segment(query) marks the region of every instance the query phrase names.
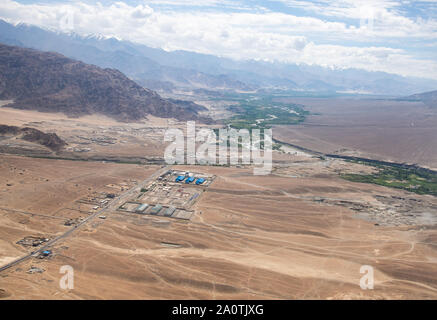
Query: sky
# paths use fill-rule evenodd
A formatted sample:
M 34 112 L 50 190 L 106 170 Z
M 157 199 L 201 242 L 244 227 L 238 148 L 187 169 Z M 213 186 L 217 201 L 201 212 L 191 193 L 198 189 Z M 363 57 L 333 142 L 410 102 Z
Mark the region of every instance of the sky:
M 185 50 L 242 60 L 251 59 L 323 66 L 333 68 L 357 68 L 372 71 L 382 71 L 408 76 L 437 79 L 437 1 L 377 0 L 317 0 L 313 1 L 291 0 L 262 1 L 254 0 L 133 0 L 126 1 L 94 0 L 0 0 L 0 18 L 12 23 L 26 23 L 62 32 L 72 32 L 82 35 L 94 34 L 131 41 L 168 50 Z

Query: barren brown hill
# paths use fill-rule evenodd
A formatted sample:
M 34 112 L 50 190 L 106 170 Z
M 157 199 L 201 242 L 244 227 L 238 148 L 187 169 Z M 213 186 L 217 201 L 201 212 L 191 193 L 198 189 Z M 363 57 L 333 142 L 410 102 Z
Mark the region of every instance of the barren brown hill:
M 45 133 L 39 130 L 32 128 L 27 127 L 21 128 L 16 126 L 0 125 L 0 136 L 16 136 L 21 139 L 29 142 L 33 142 L 47 147 L 53 151 L 58 151 L 68 144 L 60 138 L 56 133 Z
M 36 110 L 46 112 L 62 112 L 73 117 L 89 114 L 100 113 L 122 121 L 134 121 L 139 120 L 150 114 L 158 117 L 175 118 L 180 120 L 199 119 L 197 112 L 204 108 L 196 104 L 164 99 L 155 92 L 140 86 L 116 69 L 104 69 L 67 58 L 59 54 L 39 51 L 0 44 L 0 99 L 10 99 L 15 101 L 9 107 Z
M 420 101 L 429 106 L 437 108 L 437 90 L 433 91 L 422 93 L 412 95 L 408 97 L 406 97 L 407 100 L 416 101 Z

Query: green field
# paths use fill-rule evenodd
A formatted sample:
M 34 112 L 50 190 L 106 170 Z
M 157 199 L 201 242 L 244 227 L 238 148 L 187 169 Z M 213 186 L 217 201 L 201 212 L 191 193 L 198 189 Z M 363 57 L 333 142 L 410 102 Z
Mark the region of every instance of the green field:
M 357 174 L 347 174 L 341 175 L 344 179 L 355 182 L 370 183 L 388 187 L 401 189 L 420 194 L 427 194 L 437 196 L 437 174 L 422 168 L 410 167 L 406 167 L 395 165 L 393 166 L 360 161 L 352 161 L 354 162 L 374 166 L 379 170 L 376 173 L 367 175 Z
M 297 124 L 304 121 L 309 112 L 305 110 L 303 106 L 295 104 L 279 102 L 275 101 L 276 96 L 266 95 L 261 95 L 263 96 L 241 97 L 237 98 L 236 96 L 232 97 L 232 100 L 240 102 L 236 105 L 232 106 L 228 109 L 235 114 L 234 116 L 229 119 L 224 120 L 225 124 L 236 129 L 261 129 L 270 128 L 274 125 L 286 125 Z

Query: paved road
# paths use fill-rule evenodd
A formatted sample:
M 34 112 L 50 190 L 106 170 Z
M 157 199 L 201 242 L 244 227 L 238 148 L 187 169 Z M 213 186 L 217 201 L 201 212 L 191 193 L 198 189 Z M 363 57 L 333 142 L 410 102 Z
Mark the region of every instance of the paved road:
M 60 240 L 67 237 L 82 226 L 96 217 L 110 211 L 115 210 L 123 203 L 130 199 L 131 195 L 139 191 L 147 185 L 151 181 L 155 179 L 170 169 L 170 166 L 165 166 L 155 172 L 149 177 L 137 185 L 121 195 L 115 198 L 109 203 L 107 207 L 101 209 L 89 216 L 81 222 L 73 227 L 63 234 L 51 240 L 46 243 L 41 247 L 27 255 L 13 261 L 1 267 L 0 268 L 0 272 L 1 272 L 30 258 L 33 256 L 35 257 L 44 251 L 47 250 L 54 244 Z

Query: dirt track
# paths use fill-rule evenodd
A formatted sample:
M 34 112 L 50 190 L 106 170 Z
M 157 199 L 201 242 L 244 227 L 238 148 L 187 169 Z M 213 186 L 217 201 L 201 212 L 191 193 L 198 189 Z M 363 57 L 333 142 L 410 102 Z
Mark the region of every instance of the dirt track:
M 343 181 L 330 176 L 289 178 L 283 168 L 280 176 L 257 177 L 251 175 L 251 169 L 195 167 L 217 175 L 217 179 L 196 205 L 196 215 L 190 223 L 116 212 L 109 214 L 106 220 L 96 221 L 55 246 L 53 259 L 28 261 L 0 276 L 3 295 L 13 299 L 28 298 L 107 299 L 111 298 L 156 299 L 183 298 L 230 299 L 234 298 L 299 299 L 420 298 L 437 298 L 437 287 L 435 269 L 437 261 L 437 248 L 433 245 L 436 232 L 432 227 L 416 227 L 412 226 L 384 227 L 356 218 L 356 212 L 344 207 L 329 205 L 311 200 L 313 196 L 332 198 L 361 199 L 371 198 L 376 194 L 400 196 L 401 191 Z M 63 227 L 56 222 L 40 224 L 40 218 L 36 216 L 19 223 L 22 216 L 2 211 L 2 252 L 20 252 L 15 243 L 21 236 L 36 232 L 58 233 Z M 66 179 L 74 183 L 87 177 L 96 182 L 94 188 L 99 188 L 114 180 L 116 172 L 125 179 L 136 175 L 144 177 L 152 172 L 133 165 L 100 164 L 96 166 L 86 163 L 75 174 L 80 180 Z M 30 175 L 47 165 L 61 177 L 68 168 L 68 162 L 49 160 L 33 160 L 9 157 L 7 163 L 23 170 Z M 75 271 L 75 289 L 70 291 L 60 290 L 58 284 L 60 278 L 59 267 L 67 264 L 73 266 Z M 359 286 L 360 268 L 363 264 L 375 267 L 375 290 L 362 290 Z M 32 265 L 41 267 L 46 271 L 40 274 L 25 273 Z M 25 196 L 20 201 L 23 210 L 28 207 Z M 14 187 L 18 195 L 25 184 Z M 2 207 L 8 203 L 2 195 Z M 112 170 L 110 177 L 104 178 Z

